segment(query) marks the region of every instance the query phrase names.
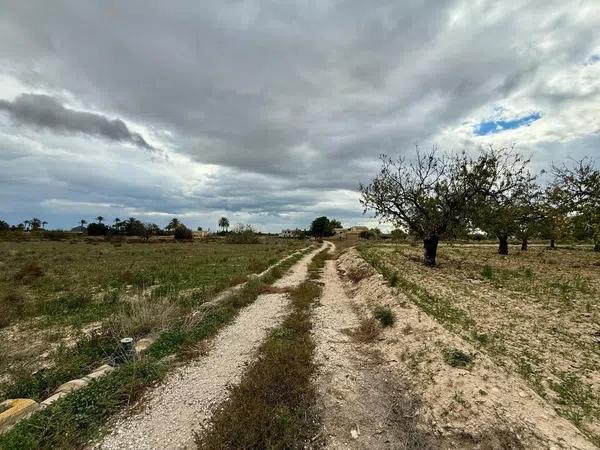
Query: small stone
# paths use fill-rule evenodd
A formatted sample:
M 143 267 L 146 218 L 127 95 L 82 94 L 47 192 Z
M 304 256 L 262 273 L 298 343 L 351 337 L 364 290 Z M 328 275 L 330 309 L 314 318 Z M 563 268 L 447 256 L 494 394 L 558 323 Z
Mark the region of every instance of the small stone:
M 526 398 L 527 396 L 527 394 L 525 392 L 521 391 L 519 391 L 518 395 L 522 398 Z
M 351 429 L 351 432 L 350 432 L 353 439 L 358 439 L 359 435 L 358 431 L 355 429 Z

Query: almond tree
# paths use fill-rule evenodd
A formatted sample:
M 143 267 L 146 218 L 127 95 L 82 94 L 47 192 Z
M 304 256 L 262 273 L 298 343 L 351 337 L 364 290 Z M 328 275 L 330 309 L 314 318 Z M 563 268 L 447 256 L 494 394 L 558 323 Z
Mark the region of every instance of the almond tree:
M 474 225 L 488 233 L 497 237 L 499 242 L 498 253 L 505 255 L 509 253 L 508 244 L 509 237 L 518 234 L 521 222 L 524 218 L 523 213 L 528 209 L 527 205 L 531 200 L 529 195 L 537 189 L 534 183 L 535 177 L 530 174 L 527 167 L 530 162 L 512 148 L 495 149 L 490 146 L 477 160 L 469 176 L 471 185 L 475 194 L 473 198 L 474 206 L 472 218 Z M 529 216 L 526 220 L 533 220 Z
M 417 147 L 415 161 L 408 161 L 402 156 L 397 159 L 393 159 L 385 155 L 381 156 L 382 167 L 378 175 L 367 185 L 360 185 L 361 202 L 366 212 L 372 210 L 378 219 L 390 222 L 397 228 L 409 230 L 411 234 L 423 240 L 424 252 L 424 265 L 435 266 L 439 239 L 452 236 L 466 225 L 468 218 L 469 200 L 474 193 L 473 188 L 474 183 L 470 182 L 471 160 L 464 154 L 453 156 L 439 153 L 435 148 L 423 153 Z
M 563 165 L 559 167 L 553 165 L 553 173 L 555 178 L 551 186 L 557 204 L 570 215 L 573 221 L 582 223 L 587 235 L 594 240 L 594 251 L 600 251 L 600 171 L 595 168 L 594 161 L 588 158 L 574 161 L 571 166 Z

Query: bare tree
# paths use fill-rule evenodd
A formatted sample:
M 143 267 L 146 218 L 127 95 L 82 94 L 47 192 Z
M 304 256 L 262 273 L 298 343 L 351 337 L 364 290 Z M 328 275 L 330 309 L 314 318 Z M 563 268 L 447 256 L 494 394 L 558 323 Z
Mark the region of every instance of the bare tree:
M 453 234 L 465 226 L 468 215 L 469 199 L 473 190 L 469 177 L 472 164 L 465 154 L 451 156 L 439 153 L 435 148 L 429 151 L 423 152 L 417 147 L 415 161 L 407 161 L 403 156 L 395 160 L 385 155 L 381 156 L 382 167 L 378 175 L 367 186 L 360 184 L 361 202 L 365 209 L 365 213 L 370 210 L 374 211 L 376 218 L 390 222 L 396 227 L 407 229 L 410 233 L 423 240 L 424 250 L 424 265 L 435 266 L 439 239 Z
M 600 251 L 600 170 L 596 169 L 594 161 L 588 157 L 580 160 L 573 160 L 571 167 L 564 164 L 559 167 L 553 165 L 553 173 L 555 178 L 551 186 L 554 196 L 554 200 L 559 208 L 566 211 L 572 216 L 572 221 L 581 223 L 587 235 L 594 240 L 594 251 Z
M 495 149 L 490 146 L 476 161 L 469 176 L 469 182 L 475 195 L 472 200 L 475 207 L 473 211 L 473 221 L 474 225 L 497 237 L 499 242 L 498 254 L 508 254 L 508 239 L 511 235 L 518 234 L 520 222 L 524 218 L 523 214 L 531 200 L 530 195 L 538 189 L 534 183 L 535 177 L 530 174 L 528 170 L 529 159 L 525 158 L 513 148 L 505 148 Z

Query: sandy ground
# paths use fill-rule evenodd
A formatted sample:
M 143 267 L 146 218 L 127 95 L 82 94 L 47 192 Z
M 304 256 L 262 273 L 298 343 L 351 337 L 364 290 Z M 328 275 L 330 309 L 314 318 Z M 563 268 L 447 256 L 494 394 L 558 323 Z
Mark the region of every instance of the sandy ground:
M 406 382 L 397 373 L 390 369 L 381 355 L 366 344 L 359 344 L 350 337 L 349 331 L 359 326 L 359 316 L 352 300 L 347 297 L 333 261 L 327 261 L 324 273 L 324 289 L 320 304 L 315 310 L 314 337 L 317 343 L 316 358 L 319 369 L 315 382 L 320 396 L 323 427 L 320 435 L 326 449 L 426 449 L 433 448 L 431 439 L 415 426 L 412 416 L 417 405 Z
M 397 316 L 397 323 L 382 334 L 383 339 L 372 344 L 372 349 L 378 351 L 390 369 L 408 380 L 421 401 L 419 422 L 445 441 L 437 448 L 471 448 L 494 449 L 511 448 L 534 449 L 596 449 L 573 424 L 557 415 L 553 408 L 533 391 L 521 377 L 502 371 L 486 354 L 479 352 L 467 342 L 444 328 L 408 300 L 402 293 L 390 288 L 379 274 L 374 274 L 356 283 L 345 280 L 344 286 L 349 298 L 366 314 L 376 305 L 389 305 Z M 476 357 L 471 368 L 453 368 L 444 361 L 442 350 L 455 348 Z M 338 268 L 343 273 L 366 264 L 353 249 L 339 258 Z M 352 448 L 364 448 L 359 446 L 348 446 Z
M 207 424 L 215 407 L 226 399 L 228 387 L 239 382 L 245 368 L 254 359 L 256 350 L 266 337 L 270 329 L 280 324 L 287 310 L 288 300 L 285 294 L 268 294 L 259 296 L 255 302 L 244 309 L 233 324 L 227 327 L 214 339 L 207 355 L 177 369 L 159 386 L 147 394 L 141 401 L 143 407 L 139 413 L 119 418 L 108 435 L 93 448 L 105 449 L 171 449 L 194 448 L 194 431 Z M 307 272 L 307 264 L 320 249 L 308 254 L 297 263 L 274 285 L 278 287 L 294 286 L 305 279 Z

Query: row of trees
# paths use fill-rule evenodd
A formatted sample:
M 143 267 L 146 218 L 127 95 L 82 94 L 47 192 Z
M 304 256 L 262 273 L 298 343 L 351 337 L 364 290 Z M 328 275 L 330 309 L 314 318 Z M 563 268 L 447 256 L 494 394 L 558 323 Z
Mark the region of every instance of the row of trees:
M 551 168 L 552 181 L 542 188 L 538 183 L 538 178 L 529 172 L 529 161 L 512 148 L 495 149 L 491 146 L 474 159 L 466 154 L 445 154 L 433 149 L 424 153 L 417 148 L 415 160 L 409 161 L 402 157 L 395 160 L 383 154 L 381 172 L 367 185 L 360 185 L 361 202 L 366 212 L 370 210 L 381 220 L 388 221 L 424 242 L 424 264 L 431 266 L 435 263 L 439 239 L 455 237 L 476 231 L 482 231 L 498 239 L 499 254 L 508 254 L 508 240 L 512 237 L 520 238 L 522 250 L 527 250 L 528 240 L 532 238 L 549 239 L 551 248 L 556 240 L 570 236 L 577 239 L 593 239 L 596 251 L 600 251 L 600 172 L 595 168 L 592 160 L 587 158 Z
M 82 231 L 92 236 L 115 235 L 120 235 L 139 236 L 149 238 L 150 236 L 173 235 L 177 238 L 187 239 L 191 239 L 193 234 L 178 218 L 173 218 L 163 229 L 158 225 L 154 223 L 145 223 L 134 217 L 123 220 L 119 218 L 115 218 L 111 224 L 107 224 L 104 216 L 97 216 L 94 222 L 89 222 L 85 219 L 80 219 L 79 226 L 74 228 L 72 231 Z M 37 218 L 33 218 L 17 225 L 10 225 L 6 222 L 0 219 L 0 231 L 34 231 L 43 230 L 47 222 Z M 230 221 L 225 217 L 221 217 L 218 222 L 218 226 L 222 231 L 222 233 L 229 233 Z M 234 231 L 239 234 L 239 229 L 243 225 L 238 225 Z M 202 227 L 198 227 L 198 231 L 202 231 Z M 247 226 L 242 230 L 247 232 Z
M 21 223 L 12 226 L 3 220 L 0 220 L 0 231 L 33 231 L 44 230 L 48 222 L 35 217 L 29 220 L 25 220 Z

